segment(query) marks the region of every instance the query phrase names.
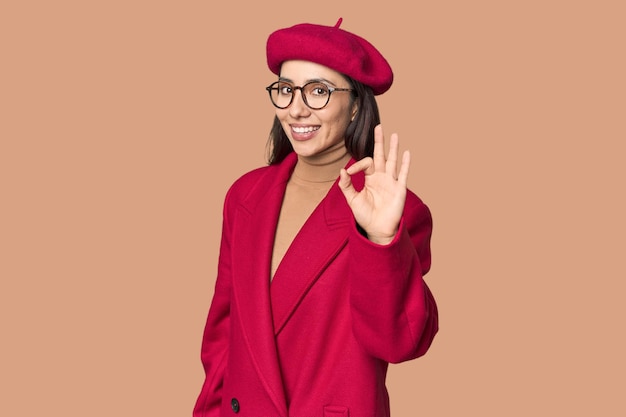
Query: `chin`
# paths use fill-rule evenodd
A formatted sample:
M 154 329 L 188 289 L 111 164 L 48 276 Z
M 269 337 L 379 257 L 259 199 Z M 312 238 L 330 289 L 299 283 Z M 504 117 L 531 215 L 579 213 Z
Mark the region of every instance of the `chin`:
M 299 147 L 294 147 L 294 151 L 298 156 L 305 157 L 312 157 L 317 155 L 321 152 L 315 150 L 305 149 L 297 148 Z
M 295 153 L 302 156 L 309 156 L 313 155 L 320 151 L 311 145 L 307 140 L 303 142 L 301 141 L 290 140 L 291 145 Z

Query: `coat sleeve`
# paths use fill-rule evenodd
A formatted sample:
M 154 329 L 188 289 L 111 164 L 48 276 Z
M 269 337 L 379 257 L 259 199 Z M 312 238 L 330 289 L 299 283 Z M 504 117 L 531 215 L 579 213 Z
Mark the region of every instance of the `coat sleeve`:
M 423 277 L 431 267 L 430 241 L 432 230 L 432 219 L 429 209 L 414 194 L 409 192 L 399 230 L 393 241 L 387 245 L 378 245 L 368 240 L 354 227 L 349 239 L 350 257 L 350 294 L 353 330 L 356 338 L 364 349 L 371 355 L 391 363 L 396 363 L 416 358 L 426 353 L 438 329 L 438 316 L 436 303 Z
M 231 226 L 229 218 L 229 205 L 231 190 L 226 197 L 224 207 L 222 233 L 218 266 L 218 271 L 214 293 L 204 331 L 201 348 L 201 359 L 205 373 L 205 380 L 193 411 L 193 417 L 215 417 L 219 416 L 222 398 L 222 389 L 225 369 L 228 358 L 228 352 L 230 332 L 231 273 L 230 249 L 231 245 Z

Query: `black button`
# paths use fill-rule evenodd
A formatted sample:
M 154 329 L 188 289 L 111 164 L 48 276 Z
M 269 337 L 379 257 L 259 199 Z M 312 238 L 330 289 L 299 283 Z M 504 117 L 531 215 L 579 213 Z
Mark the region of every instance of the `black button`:
M 238 413 L 240 410 L 240 406 L 239 402 L 236 398 L 232 398 L 231 403 L 231 407 L 234 413 Z

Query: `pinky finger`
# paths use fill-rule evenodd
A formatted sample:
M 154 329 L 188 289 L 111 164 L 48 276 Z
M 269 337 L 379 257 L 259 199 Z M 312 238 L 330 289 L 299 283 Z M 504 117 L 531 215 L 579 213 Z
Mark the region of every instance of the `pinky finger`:
M 407 149 L 406 151 L 404 151 L 402 156 L 402 160 L 399 173 L 398 176 L 398 182 L 404 186 L 405 187 L 407 186 L 409 169 L 410 165 L 410 153 Z

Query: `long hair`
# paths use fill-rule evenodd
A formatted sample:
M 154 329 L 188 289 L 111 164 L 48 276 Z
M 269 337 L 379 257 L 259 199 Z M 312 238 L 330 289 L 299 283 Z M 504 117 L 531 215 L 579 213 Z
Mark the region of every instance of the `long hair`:
M 351 98 L 356 101 L 358 109 L 354 119 L 348 126 L 345 135 L 345 144 L 348 151 L 354 159 L 359 160 L 367 156 L 373 156 L 374 138 L 374 127 L 380 123 L 380 116 L 376 100 L 371 88 L 351 78 L 346 76 L 351 85 L 354 90 L 351 94 Z M 293 149 L 283 128 L 277 117 L 275 115 L 267 143 L 268 163 L 272 165 L 280 163 Z

